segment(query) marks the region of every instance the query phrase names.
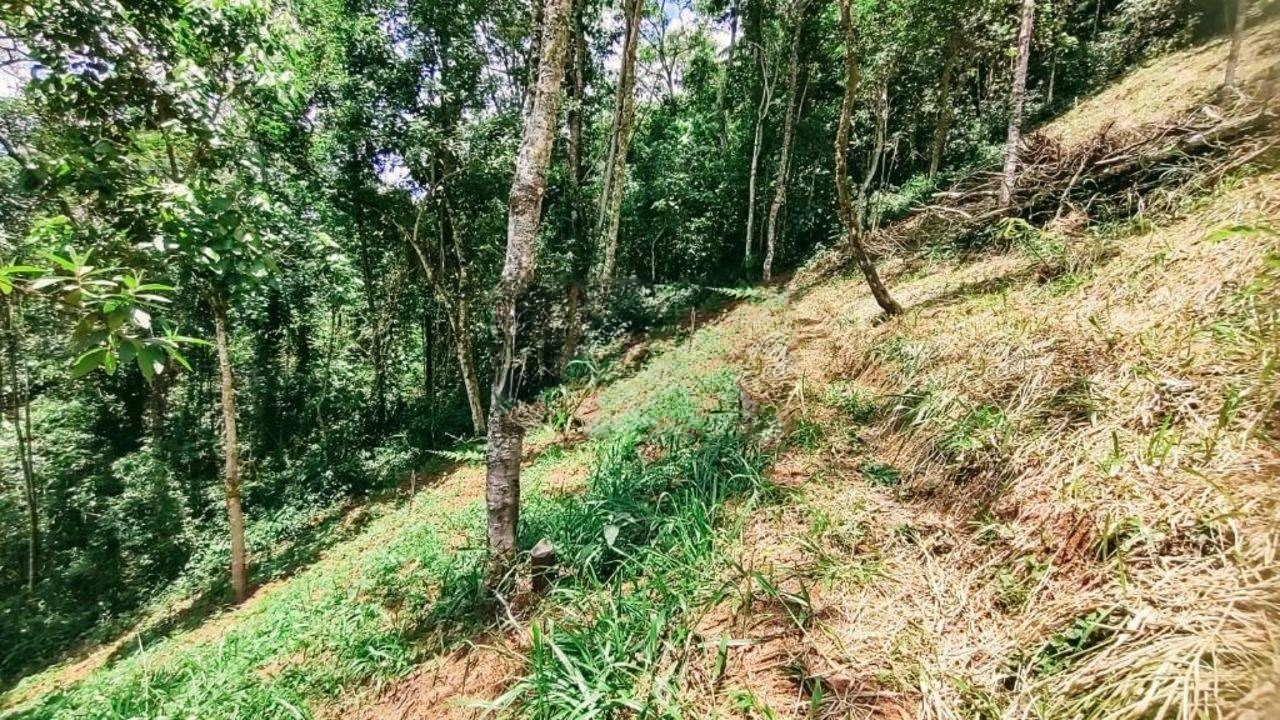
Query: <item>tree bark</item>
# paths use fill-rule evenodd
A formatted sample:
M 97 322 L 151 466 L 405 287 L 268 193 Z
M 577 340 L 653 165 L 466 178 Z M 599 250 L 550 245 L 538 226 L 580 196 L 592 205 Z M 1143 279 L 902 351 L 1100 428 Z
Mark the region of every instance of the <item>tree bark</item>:
M 474 353 L 466 320 L 462 320 L 457 326 L 451 325 L 455 340 L 455 355 L 458 363 L 474 431 L 479 435 L 486 432 L 486 421 L 482 398 L 481 386 L 474 359 Z M 469 310 L 461 313 L 460 318 L 469 318 Z
M 889 315 L 897 315 L 903 312 L 899 304 L 891 297 L 878 275 L 877 271 L 863 244 L 860 224 L 855 214 L 849 184 L 847 160 L 852 122 L 853 108 L 860 79 L 860 71 L 855 53 L 856 47 L 856 37 L 851 7 L 852 0 L 839 0 L 840 19 L 845 47 L 845 85 L 840 111 L 835 142 L 835 178 L 839 213 L 846 241 L 860 270 L 863 274 L 878 305 Z
M 939 110 L 932 140 L 930 155 L 929 177 L 935 177 L 940 167 L 950 129 L 953 110 L 950 96 L 955 64 L 955 58 L 959 42 L 960 33 L 952 33 L 948 42 L 939 87 Z
M 799 107 L 799 48 L 803 30 L 807 0 L 798 0 L 793 21 L 795 26 L 791 38 L 788 60 L 788 103 L 784 119 L 783 140 L 778 163 L 774 197 L 771 204 L 766 233 L 766 247 L 762 270 L 762 278 L 765 283 L 770 282 L 777 241 L 777 228 L 778 218 L 786 197 L 791 151 Z
M 763 142 L 763 132 L 769 105 L 772 99 L 773 85 L 768 73 L 767 62 L 762 47 L 756 46 L 756 52 L 761 70 L 761 92 L 756 114 L 748 183 L 747 218 L 744 242 L 744 267 L 750 267 L 752 259 L 755 229 L 755 212 L 759 163 Z
M 875 123 L 872 148 L 868 156 L 863 178 L 859 185 L 855 208 L 855 220 L 857 231 L 860 237 L 865 235 L 870 208 L 871 187 L 880 168 L 881 161 L 885 148 L 889 110 L 888 79 L 879 88 L 878 97 L 875 103 L 873 113 Z
M 1227 100 L 1227 93 L 1236 89 L 1236 75 L 1249 8 L 1249 0 L 1237 0 L 1232 34 L 1226 66 L 1223 85 L 1223 100 Z
M 3 301 L 3 328 L 5 332 L 5 347 L 10 385 L 12 420 L 14 425 L 18 466 L 22 477 L 24 501 L 26 505 L 28 528 L 28 555 L 27 580 L 28 590 L 33 590 L 40 573 L 41 533 L 39 518 L 39 494 L 36 487 L 33 452 L 31 446 L 31 435 L 29 397 L 25 383 L 21 382 L 18 371 L 18 330 L 10 297 Z
M 224 480 L 230 542 L 230 579 L 235 602 L 239 605 L 247 596 L 247 569 L 241 487 L 237 424 L 233 370 L 229 353 L 227 303 L 224 297 L 215 297 L 212 302 L 215 327 L 215 338 L 219 367 L 223 429 Z
M 1009 110 L 1010 114 L 1004 157 L 1004 164 L 998 204 L 1003 207 L 1010 205 L 1019 167 L 1019 159 L 1023 113 L 1026 95 L 1026 85 L 1035 12 L 1035 0 L 1023 0 L 1021 23 L 1018 39 L 1017 53 L 1010 96 Z
M 474 430 L 477 436 L 486 432 L 485 410 L 483 406 L 480 381 L 474 363 L 474 354 L 470 335 L 471 315 L 469 276 L 465 259 L 452 224 L 447 196 L 442 190 L 438 205 L 438 231 L 439 268 L 432 260 L 421 243 L 420 235 L 425 206 L 419 208 L 412 231 L 406 234 L 406 239 L 416 256 L 436 300 L 443 311 L 454 339 L 454 349 Z M 453 258 L 453 272 L 448 272 L 449 264 L 446 258 L 450 252 Z
M 611 162 L 606 169 L 607 175 L 602 198 L 602 233 L 600 243 L 605 253 L 596 292 L 602 299 L 609 291 L 615 275 L 621 205 L 624 197 L 627 172 L 627 157 L 635 108 L 634 86 L 635 82 L 635 68 L 643 0 L 625 0 L 625 30 L 615 112 L 614 130 L 610 156 Z
M 500 341 L 495 358 L 487 439 L 486 497 L 490 584 L 495 587 L 506 577 L 515 560 L 520 504 L 520 466 L 524 427 L 513 414 L 516 391 L 514 374 L 519 304 L 533 277 L 535 247 L 552 148 L 556 132 L 556 117 L 564 70 L 571 0 L 546 0 L 534 97 L 524 123 L 509 200 L 507 245 L 497 298 L 495 318 Z
M 585 0 L 575 0 L 571 21 L 571 34 L 568 69 L 569 81 L 567 91 L 571 101 L 567 115 L 568 133 L 566 152 L 568 169 L 569 237 L 571 254 L 568 299 L 565 315 L 565 329 L 557 365 L 557 375 L 563 379 L 569 365 L 577 353 L 583 332 L 582 304 L 584 288 L 589 281 L 592 251 L 583 228 L 582 208 L 583 204 L 583 163 L 582 159 L 583 107 L 585 100 L 585 77 L 584 64 L 587 55 L 583 22 Z

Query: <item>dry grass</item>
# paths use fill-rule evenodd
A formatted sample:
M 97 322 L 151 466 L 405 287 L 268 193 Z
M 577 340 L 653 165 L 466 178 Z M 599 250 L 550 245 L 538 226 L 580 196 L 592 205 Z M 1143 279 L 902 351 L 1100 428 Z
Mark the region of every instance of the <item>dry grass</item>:
M 1280 622 L 1276 556 L 1280 462 L 1274 445 L 1279 292 L 1267 258 L 1279 255 L 1280 176 L 1272 174 L 1239 182 L 1158 229 L 1095 239 L 1113 246 L 1108 258 L 1065 277 L 1044 277 L 1036 260 L 1015 252 L 962 263 L 935 263 L 904 276 L 901 260 L 886 267 L 908 314 L 883 325 L 857 277 L 829 283 L 795 299 L 739 308 L 721 328 L 752 393 L 770 399 L 795 438 L 807 427 L 820 427 L 817 445 L 784 453 L 774 478 L 797 497 L 749 529 L 739 554 L 738 605 L 711 613 L 703 668 L 690 676 L 708 714 L 749 716 L 765 705 L 779 717 L 810 717 L 817 686 L 822 711 L 832 717 L 1263 717 L 1274 704 Z M 847 396 L 875 405 L 875 418 L 866 424 L 848 419 Z M 806 622 L 778 609 L 777 595 L 804 599 Z M 884 487 L 867 463 L 893 469 L 902 483 Z M 715 636 L 734 638 L 724 661 L 716 661 Z
M 1224 39 L 1161 57 L 1134 71 L 1106 90 L 1081 102 L 1071 110 L 1047 124 L 1040 132 L 1059 142 L 1070 145 L 1085 141 L 1107 123 L 1114 123 L 1118 131 L 1169 121 L 1191 106 L 1212 102 L 1221 82 L 1224 63 L 1228 52 L 1228 40 Z M 1280 20 L 1273 17 L 1249 29 L 1245 37 L 1238 75 L 1242 86 L 1254 94 L 1266 91 L 1264 85 L 1275 80 L 1276 65 L 1280 60 Z M 1124 108 L 1123 114 L 1117 113 L 1117 108 Z

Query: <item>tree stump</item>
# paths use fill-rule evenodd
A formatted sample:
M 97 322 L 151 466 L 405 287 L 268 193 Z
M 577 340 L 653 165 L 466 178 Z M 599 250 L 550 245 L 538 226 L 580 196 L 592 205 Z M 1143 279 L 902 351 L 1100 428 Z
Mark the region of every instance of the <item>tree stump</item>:
M 532 590 L 535 595 L 540 596 L 545 595 L 549 590 L 557 575 L 557 555 L 554 547 L 548 539 L 542 538 L 531 551 L 531 568 Z

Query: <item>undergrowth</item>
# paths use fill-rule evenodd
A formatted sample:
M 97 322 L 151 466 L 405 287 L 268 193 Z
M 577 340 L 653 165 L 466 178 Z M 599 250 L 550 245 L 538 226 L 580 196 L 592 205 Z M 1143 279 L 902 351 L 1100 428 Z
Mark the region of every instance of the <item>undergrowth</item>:
M 483 507 L 479 501 L 450 505 L 448 496 L 429 489 L 400 511 L 375 522 L 365 534 L 340 548 L 331 562 L 307 570 L 221 628 L 217 620 L 193 637 L 177 636 L 136 653 L 11 715 L 22 720 L 155 717 L 244 718 L 311 718 L 311 706 L 357 686 L 397 679 L 426 658 L 455 646 L 496 622 L 483 588 Z M 618 417 L 591 443 L 599 457 L 581 494 L 544 493 L 538 480 L 554 468 L 555 454 L 529 468 L 521 543 L 526 549 L 543 537 L 552 539 L 567 573 L 553 591 L 551 601 L 561 618 L 539 627 L 526 689 L 573 682 L 573 672 L 559 658 L 609 662 L 613 670 L 591 675 L 603 688 L 586 696 L 598 708 L 623 707 L 646 686 L 635 653 L 666 653 L 673 639 L 660 632 L 680 625 L 670 621 L 690 607 L 721 528 L 726 501 L 741 496 L 748 505 L 760 487 L 760 457 L 749 447 L 738 421 L 736 381 L 724 370 L 670 387 Z M 568 712 L 550 692 L 524 712 L 541 718 Z

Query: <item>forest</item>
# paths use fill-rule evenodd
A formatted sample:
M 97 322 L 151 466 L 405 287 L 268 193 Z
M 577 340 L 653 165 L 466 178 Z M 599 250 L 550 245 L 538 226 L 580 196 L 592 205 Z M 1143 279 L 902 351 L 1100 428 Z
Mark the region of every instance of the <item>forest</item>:
M 629 414 L 680 383 L 661 377 L 609 408 L 610 389 L 643 380 L 678 342 L 694 366 L 724 356 L 750 368 L 766 361 L 743 341 L 715 350 L 718 319 L 750 307 L 794 308 L 831 277 L 845 277 L 844 302 L 875 302 L 860 332 L 908 332 L 937 309 L 908 289 L 934 265 L 1010 251 L 1032 259 L 1031 282 L 1088 294 L 1085 265 L 1122 255 L 1124 243 L 1086 249 L 1086 226 L 1149 232 L 1200 196 L 1276 168 L 1276 61 L 1254 61 L 1275 46 L 1275 2 L 1258 0 L 547 0 L 7 0 L 0 8 L 0 638 L 0 690 L 111 644 L 110 666 L 266 595 L 380 526 L 385 504 L 410 508 L 459 466 L 484 475 L 460 520 L 440 520 L 432 506 L 413 511 L 440 536 L 366 595 L 394 619 L 396 653 L 291 652 L 345 668 L 329 676 L 246 659 L 247 677 L 291 694 L 151 695 L 116 677 L 110 717 L 313 717 L 318 704 L 396 676 L 487 628 L 532 627 L 526 677 L 486 710 L 535 717 L 780 717 L 736 694 L 724 716 L 637 698 L 672 679 L 651 668 L 611 705 L 600 700 L 618 667 L 645 666 L 638 649 L 557 685 L 536 681 L 568 651 L 543 641 L 598 601 L 537 606 L 534 596 L 595 592 L 613 598 L 681 592 L 648 585 L 672 564 L 705 565 L 727 507 L 783 493 L 735 484 L 779 475 L 791 448 L 815 448 L 844 431 L 788 408 L 810 390 L 720 375 L 639 420 Z M 1109 119 L 1090 145 L 1035 133 L 1143 66 L 1212 42 L 1213 93 L 1195 99 L 1214 111 L 1115 141 Z M 1226 429 L 1250 425 L 1238 449 L 1262 478 L 1276 479 L 1275 307 L 1256 299 L 1259 387 L 1206 409 Z M 962 687 L 964 714 L 838 704 L 846 686 L 800 675 L 801 717 L 1233 717 L 1207 695 L 1178 706 L 1104 714 L 984 709 Z M 956 417 L 929 448 L 957 477 L 980 477 L 999 446 L 1019 458 L 1009 388 L 989 401 L 947 406 Z M 894 392 L 840 394 L 840 411 L 908 434 L 931 426 L 927 406 L 941 386 L 919 374 Z M 1054 576 L 1048 565 L 1011 561 L 987 581 L 1008 611 Z M 87 699 L 50 688 L 26 692 L 21 717 L 108 717 Z M 544 458 L 595 451 L 581 496 L 542 490 Z M 1052 395 L 1092 423 L 1126 391 L 1099 400 L 1104 372 Z M 891 460 L 858 460 L 859 478 L 901 497 L 911 475 L 898 450 Z M 1235 219 L 1205 241 L 1273 243 L 1278 222 Z M 1112 562 L 1146 532 L 1107 520 L 1095 561 Z M 902 338 L 866 347 L 867 364 L 925 367 Z M 1148 406 L 1141 452 L 1157 453 L 1181 415 Z M 962 521 L 999 535 L 995 496 Z M 791 618 L 810 596 L 768 584 Z M 1255 681 L 1222 680 L 1223 696 L 1255 698 Z M 1113 431 L 1094 446 L 1122 458 L 1121 435 Z M 632 639 L 658 630 L 638 624 L 617 631 Z M 1003 484 L 1033 462 L 1007 461 Z M 1075 642 L 1097 637 L 1077 619 Z M 1160 398 L 1191 396 L 1166 383 Z

